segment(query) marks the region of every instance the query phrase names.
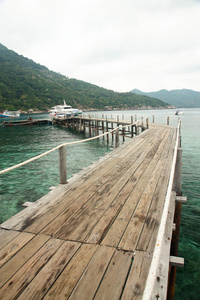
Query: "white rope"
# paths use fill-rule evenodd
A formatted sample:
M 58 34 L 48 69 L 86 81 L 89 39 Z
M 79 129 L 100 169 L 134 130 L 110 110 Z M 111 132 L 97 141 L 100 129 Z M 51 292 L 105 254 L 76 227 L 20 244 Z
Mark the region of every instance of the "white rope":
M 102 137 L 111 133 L 120 128 L 119 126 L 114 129 L 110 131 L 105 133 L 88 139 L 77 141 L 65 143 L 59 145 L 54 148 L 43 153 L 39 155 L 27 160 L 16 165 L 5 169 L 1 171 L 0 170 L 0 175 L 8 172 L 15 169 L 27 164 L 36 160 L 46 155 L 51 153 L 60 148 L 64 146 L 77 144 L 86 142 Z M 121 128 L 129 126 L 137 125 L 138 123 L 138 121 L 129 125 L 125 125 L 121 127 Z

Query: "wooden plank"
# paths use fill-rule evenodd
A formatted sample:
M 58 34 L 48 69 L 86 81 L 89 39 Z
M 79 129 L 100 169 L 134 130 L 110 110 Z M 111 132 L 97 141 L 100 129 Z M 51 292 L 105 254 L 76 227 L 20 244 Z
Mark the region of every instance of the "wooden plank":
M 29 284 L 37 275 L 48 262 L 54 254 L 63 243 L 63 241 L 58 240 L 54 239 L 50 239 L 44 246 L 23 265 L 11 278 L 0 290 L 0 299 L 17 299 L 20 295 L 26 288 Z
M 187 197 L 181 196 L 176 196 L 176 200 L 177 202 L 186 203 L 187 201 Z
M 169 262 L 171 266 L 180 267 L 184 267 L 184 258 L 180 257 L 172 256 L 169 257 Z
M 132 299 L 137 300 L 142 299 L 142 297 L 145 285 L 147 278 L 150 265 L 152 257 L 152 254 L 148 252 L 138 251 L 136 251 L 131 269 L 125 286 L 123 292 L 121 299 L 122 300 L 128 300 Z
M 0 249 L 1 249 L 7 244 L 11 241 L 17 236 L 21 233 L 20 232 L 11 230 L 0 229 Z
M 88 233 L 96 223 L 103 213 L 114 199 L 129 180 L 130 177 L 142 162 L 147 155 L 152 155 L 152 151 L 147 147 L 144 151 L 140 152 L 140 155 L 136 161 L 134 161 L 134 158 L 119 169 L 113 175 L 110 181 L 106 182 L 106 185 L 99 189 L 89 202 L 85 205 L 84 209 L 80 209 L 76 214 L 68 218 L 66 223 L 64 223 L 54 235 L 55 237 L 65 239 L 79 240 L 80 241 L 84 240 Z M 53 234 L 53 231 L 45 233 Z M 149 163 L 147 159 L 147 164 Z
M 175 132 L 174 130 L 170 136 L 170 140 L 168 140 L 163 152 L 163 161 L 162 163 L 163 167 L 161 167 L 162 171 L 159 178 L 158 177 L 158 182 L 150 209 L 148 213 L 142 233 L 138 242 L 137 249 L 145 251 L 153 251 L 156 241 L 157 233 L 159 228 L 160 220 L 162 213 L 164 203 L 171 169 L 171 165 L 173 157 L 174 137 Z
M 116 250 L 114 255 L 106 272 L 94 298 L 95 300 L 120 299 L 124 286 L 129 275 L 130 270 L 132 265 L 133 253 L 131 252 L 125 252 L 118 250 Z
M 35 254 L 50 238 L 49 236 L 43 235 L 38 235 L 35 237 L 27 243 L 24 247 L 20 249 L 20 251 L 13 256 L 10 260 L 1 267 L 0 272 L 0 287 L 2 287 L 12 276 L 14 274 Z
M 92 184 L 95 179 L 95 175 L 97 178 L 96 179 L 99 185 L 99 177 L 109 171 L 109 173 L 111 168 L 110 164 L 115 167 L 115 162 L 119 162 L 118 158 L 113 158 L 109 158 L 109 165 L 107 162 L 108 156 L 105 163 L 105 159 L 96 167 L 94 173 L 92 168 L 92 170 L 86 173 L 87 174 L 82 177 L 80 181 L 78 177 L 78 182 L 75 182 L 71 187 L 62 189 L 60 191 L 57 189 L 51 194 L 49 194 L 49 198 L 46 200 L 44 196 L 41 200 L 37 201 L 36 207 L 32 207 L 32 211 L 26 212 L 24 210 L 24 215 L 20 216 L 19 220 L 15 220 L 9 224 L 2 224 L 6 227 L 13 227 L 20 229 L 25 229 L 25 227 L 28 232 L 32 232 L 36 233 L 40 231 L 46 225 L 48 220 L 52 220 L 52 214 L 54 217 L 56 213 L 58 214 L 62 212 L 62 210 L 66 208 L 69 198 L 72 203 L 74 199 L 68 194 L 74 191 L 77 186 L 76 195 L 77 198 L 90 184 Z M 20 222 L 21 219 L 24 221 L 21 225 Z M 123 164 L 123 161 L 120 160 L 120 163 Z M 14 223 L 18 223 L 20 224 L 12 224 Z M 54 207 L 54 202 L 56 204 Z M 61 206 L 63 203 L 63 207 Z M 67 196 L 64 195 L 67 194 Z
M 157 184 L 161 174 L 162 174 L 163 166 L 165 164 L 165 160 L 159 160 L 159 156 L 161 159 L 161 155 L 166 146 L 166 139 L 163 139 L 161 144 L 159 148 L 154 157 L 154 160 L 156 163 L 154 170 L 152 171 L 150 179 L 143 192 L 138 205 L 128 225 L 121 241 L 119 245 L 120 248 L 128 250 L 135 249 L 136 246 L 141 234 L 150 206 L 152 202 L 155 190 L 156 190 Z M 168 139 L 168 135 L 166 135 L 167 140 Z
M 133 159 L 123 166 L 121 161 L 118 161 L 118 165 L 110 167 L 109 166 L 110 170 L 108 173 L 108 177 L 104 176 L 97 182 L 93 185 L 91 186 L 92 190 L 91 191 L 89 187 L 85 192 L 86 193 L 81 194 L 77 200 L 82 203 L 74 203 L 70 209 L 65 210 L 59 217 L 58 219 L 53 221 L 49 226 L 42 231 L 42 232 L 46 234 L 50 234 L 54 233 L 56 237 L 60 237 L 59 232 L 63 230 L 59 225 L 62 223 L 64 227 L 68 225 L 64 223 L 66 219 L 68 221 L 66 222 L 72 226 L 72 222 L 73 221 L 69 220 L 74 218 L 73 215 L 75 211 L 77 215 L 78 213 L 77 211 L 78 207 L 81 208 L 81 206 L 85 204 L 88 200 L 90 200 L 95 192 L 100 195 L 99 198 L 101 198 L 104 191 L 108 191 L 109 189 L 109 185 L 113 185 L 123 174 L 129 167 L 131 165 L 134 163 L 134 159 Z M 88 203 L 89 207 L 91 207 L 91 203 Z M 79 191 L 75 191 L 76 196 L 78 192 Z M 77 225 L 77 221 L 75 221 L 76 227 Z M 60 229 L 56 231 L 55 230 L 60 227 Z M 66 234 L 66 232 L 65 228 L 63 229 L 65 232 Z M 137 154 L 136 153 L 136 157 L 135 160 L 137 158 Z M 95 201 L 99 201 L 97 199 L 97 197 Z M 79 218 L 78 216 L 79 220 L 80 222 L 80 216 Z
M 129 171 L 127 175 L 127 180 L 126 184 L 122 187 L 121 191 L 119 192 L 103 215 L 98 223 L 92 231 L 86 241 L 89 242 L 94 242 L 98 243 L 103 239 L 110 227 L 113 223 L 117 217 L 127 200 L 130 196 L 131 193 L 133 193 L 134 189 L 137 185 L 138 182 L 144 173 L 150 162 L 148 159 L 145 159 L 145 155 L 148 155 L 150 148 L 146 147 L 139 159 L 138 159 Z M 106 198 L 105 200 L 107 204 L 108 203 Z M 135 206 L 137 202 L 138 201 L 135 202 Z M 134 206 L 132 202 L 133 208 Z
M 33 202 L 28 202 L 28 201 L 22 204 L 23 207 L 28 207 L 33 205 Z
M 6 224 L 11 227 L 37 233 L 41 231 L 46 234 L 39 234 L 26 242 L 13 231 L 6 231 L 11 233 L 8 239 L 5 234 L 5 230 L 0 230 L 0 236 L 5 235 L 2 258 L 7 257 L 0 270 L 0 278 L 2 286 L 0 293 L 0 299 L 81 299 L 141 299 L 144 290 L 152 255 L 152 250 L 155 245 L 155 238 L 163 205 L 163 200 L 166 190 L 168 179 L 165 173 L 170 171 L 174 144 L 174 129 L 166 126 L 153 126 L 149 130 L 110 154 L 106 158 L 82 172 L 65 188 L 55 188 L 48 197 L 41 199 L 25 212 Z M 74 241 L 65 241 L 52 238 L 49 235 Z M 136 250 L 134 258 L 132 253 L 136 246 L 144 252 Z M 17 245 L 12 251 L 12 243 Z
M 136 187 L 130 195 L 124 206 L 115 221 L 102 242 L 102 244 L 110 245 L 113 246 L 117 246 L 120 241 L 123 234 L 134 211 L 136 206 L 139 201 L 144 190 L 144 188 L 148 183 L 151 178 L 149 180 L 149 174 L 151 174 L 154 172 L 155 166 L 157 162 L 152 160 L 150 160 L 148 166 L 136 185 Z M 153 151 L 149 157 L 149 160 L 153 153 L 156 154 Z M 154 148 L 155 152 L 156 148 Z M 151 180 L 150 183 L 151 185 Z
M 87 244 L 83 244 L 77 252 L 59 277 L 53 285 L 45 296 L 44 298 L 45 300 L 50 299 L 52 300 L 57 299 L 65 299 L 69 297 L 73 290 L 89 263 L 97 249 L 97 245 Z
M 47 263 L 34 279 L 32 280 L 28 286 L 22 293 L 18 298 L 20 300 L 28 299 L 30 300 L 41 299 L 49 289 L 62 271 L 68 263 L 69 261 L 80 246 L 80 244 L 75 242 L 64 242 L 53 256 Z
M 22 232 L 13 239 L 12 239 L 10 243 L 6 244 L 0 251 L 0 267 L 5 263 L 16 253 L 27 243 L 35 236 L 34 234 L 24 233 Z
M 93 257 L 90 262 L 85 271 L 82 275 L 74 290 L 71 295 L 68 299 L 73 299 L 84 300 L 93 299 L 93 298 L 100 283 L 108 266 L 113 255 L 115 249 L 111 248 L 112 247 L 99 246 Z

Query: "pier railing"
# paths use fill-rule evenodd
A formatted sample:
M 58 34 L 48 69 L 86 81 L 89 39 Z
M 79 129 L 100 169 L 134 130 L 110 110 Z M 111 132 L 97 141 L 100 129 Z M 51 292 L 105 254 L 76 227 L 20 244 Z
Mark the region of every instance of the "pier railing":
M 0 171 L 0 175 L 8 172 L 23 166 L 39 159 L 57 150 L 59 151 L 59 160 L 60 180 L 60 184 L 66 184 L 67 182 L 67 172 L 66 151 L 66 146 L 78 144 L 88 142 L 93 140 L 98 139 L 101 137 L 107 136 L 107 135 L 115 133 L 115 147 L 119 147 L 119 129 L 122 129 L 128 126 L 141 126 L 143 125 L 139 123 L 141 122 L 139 121 L 134 122 L 134 123 L 122 126 L 118 126 L 112 130 L 99 135 L 82 140 L 78 141 L 64 143 L 57 146 L 41 154 L 27 160 L 18 164 Z

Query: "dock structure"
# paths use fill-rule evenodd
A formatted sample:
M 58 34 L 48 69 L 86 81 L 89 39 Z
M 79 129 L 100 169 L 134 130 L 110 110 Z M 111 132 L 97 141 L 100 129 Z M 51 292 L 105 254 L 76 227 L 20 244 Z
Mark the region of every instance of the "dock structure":
M 102 299 L 164 299 L 173 297 L 173 288 L 170 284 L 175 276 L 176 266 L 183 265 L 183 259 L 177 257 L 177 242 L 174 246 L 171 242 L 179 236 L 178 230 L 179 224 L 174 224 L 174 217 L 176 210 L 180 211 L 178 204 L 185 200 L 181 194 L 180 171 L 181 157 L 179 133 L 176 128 L 164 125 L 150 124 L 149 129 L 134 137 L 70 179 L 68 184 L 62 184 L 54 188 L 46 195 L 34 203 L 27 203 L 27 208 L 0 225 L 0 299 Z
M 120 117 L 118 115 L 116 119 L 102 115 L 101 119 L 97 116 L 91 115 L 90 114 L 87 116 L 80 116 L 64 118 L 54 117 L 53 120 L 53 124 L 75 129 L 84 133 L 88 130 L 90 136 L 94 135 L 99 135 L 99 132 L 103 133 L 112 130 L 116 127 L 119 127 L 119 135 L 123 136 L 123 141 L 127 137 L 131 138 L 136 135 L 139 135 L 143 131 L 149 126 L 149 122 L 148 118 L 144 121 L 142 117 L 141 122 L 137 121 L 137 116 L 135 116 L 135 121 L 132 115 L 130 121 L 118 118 Z M 107 138 L 109 137 L 107 134 Z

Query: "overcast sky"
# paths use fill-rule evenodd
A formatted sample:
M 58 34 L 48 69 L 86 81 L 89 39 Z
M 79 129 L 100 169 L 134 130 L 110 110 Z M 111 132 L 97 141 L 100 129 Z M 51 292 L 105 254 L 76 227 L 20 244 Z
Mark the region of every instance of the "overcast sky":
M 162 89 L 168 90 L 186 88 L 200 91 L 200 0 L 61 0 L 0 0 L 0 42 L 6 47 L 47 67 L 51 70 L 58 72 L 69 77 L 78 79 L 120 92 L 125 92 L 137 88 L 143 91 L 156 91 Z

